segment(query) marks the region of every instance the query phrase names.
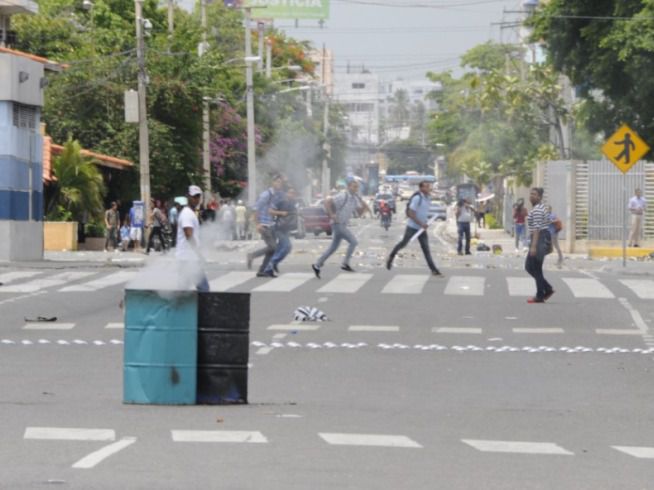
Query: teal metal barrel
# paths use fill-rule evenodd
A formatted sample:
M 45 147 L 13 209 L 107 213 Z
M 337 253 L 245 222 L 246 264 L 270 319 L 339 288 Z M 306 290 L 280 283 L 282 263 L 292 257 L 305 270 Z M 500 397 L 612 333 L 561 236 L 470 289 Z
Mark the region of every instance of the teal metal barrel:
M 196 292 L 179 291 L 126 290 L 125 295 L 124 391 L 123 396 L 123 403 L 173 405 L 196 404 L 197 369 L 197 327 L 198 305 Z

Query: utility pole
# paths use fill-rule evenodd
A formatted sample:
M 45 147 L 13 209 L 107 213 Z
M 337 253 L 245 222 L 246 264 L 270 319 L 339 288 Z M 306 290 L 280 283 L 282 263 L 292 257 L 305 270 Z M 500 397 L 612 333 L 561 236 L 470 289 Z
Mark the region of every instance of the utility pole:
M 171 38 L 174 32 L 174 0 L 168 0 L 167 6 L 168 22 L 168 33 Z
M 326 92 L 326 86 L 325 89 L 325 94 L 323 127 L 324 147 L 324 151 L 322 164 L 321 181 L 321 188 L 322 198 L 325 199 L 329 193 L 330 185 L 330 171 L 328 165 L 329 159 L 331 155 L 331 148 L 328 140 L 329 124 L 329 109 L 330 107 L 328 94 Z
M 258 70 L 259 72 L 263 71 L 264 53 L 264 36 L 265 24 L 262 20 L 257 22 L 258 36 L 258 55 L 259 59 L 258 64 Z
M 306 92 L 306 112 L 307 118 L 312 118 L 313 113 L 312 110 L 312 86 L 308 85 Z
M 270 79 L 272 75 L 272 40 L 268 38 L 269 39 L 266 39 L 266 78 Z
M 254 102 L 253 76 L 252 57 L 251 20 L 251 8 L 245 8 L 245 41 L 246 75 L 246 97 L 247 131 L 248 182 L 248 204 L 251 208 L 256 202 L 256 168 L 255 135 Z
M 149 214 L 150 202 L 150 177 L 149 154 L 149 138 L 147 114 L 146 94 L 147 90 L 147 78 L 145 58 L 144 20 L 142 10 L 143 4 L 143 0 L 135 0 L 136 35 L 137 43 L 138 81 L 139 131 L 139 162 L 140 182 L 141 200 L 143 201 L 144 219 L 144 225 L 147 224 Z
M 210 150 L 210 106 L 208 97 L 203 97 L 202 108 L 203 138 L 203 165 L 204 187 L 204 192 L 211 192 L 211 173 Z M 202 40 L 202 46 L 199 52 L 202 57 L 207 49 L 207 5 L 207 0 L 200 0 L 201 14 Z

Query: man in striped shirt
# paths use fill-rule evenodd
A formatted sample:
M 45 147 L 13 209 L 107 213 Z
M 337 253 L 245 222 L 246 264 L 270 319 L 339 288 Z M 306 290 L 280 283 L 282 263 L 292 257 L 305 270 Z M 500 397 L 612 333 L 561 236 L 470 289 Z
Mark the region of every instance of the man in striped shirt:
M 542 203 L 543 193 L 543 188 L 532 188 L 530 194 L 530 201 L 533 207 L 529 213 L 527 218 L 527 222 L 530 239 L 530 245 L 528 254 L 525 265 L 525 270 L 535 279 L 537 291 L 536 296 L 528 299 L 527 302 L 531 304 L 538 303 L 543 303 L 554 294 L 553 288 L 545 278 L 543 274 L 543 263 L 547 254 L 551 253 L 551 247 L 552 243 L 550 233 L 548 229 L 551 222 L 550 215 L 546 206 Z

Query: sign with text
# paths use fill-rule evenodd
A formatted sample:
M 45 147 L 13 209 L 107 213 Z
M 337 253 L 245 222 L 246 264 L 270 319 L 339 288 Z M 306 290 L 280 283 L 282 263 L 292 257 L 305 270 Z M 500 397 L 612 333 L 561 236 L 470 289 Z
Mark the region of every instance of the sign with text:
M 252 8 L 252 18 L 278 19 L 314 19 L 323 20 L 329 18 L 329 0 L 242 0 L 241 6 Z
M 602 147 L 602 151 L 605 156 L 614 163 L 615 166 L 625 174 L 650 150 L 649 146 L 640 138 L 638 134 L 627 125 L 623 124 L 605 143 Z

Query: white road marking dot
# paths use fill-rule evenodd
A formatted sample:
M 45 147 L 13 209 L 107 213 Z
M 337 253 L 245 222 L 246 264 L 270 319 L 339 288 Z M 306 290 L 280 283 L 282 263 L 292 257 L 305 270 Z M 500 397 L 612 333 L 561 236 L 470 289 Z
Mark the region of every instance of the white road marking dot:
M 261 432 L 255 431 L 212 431 L 190 430 L 171 430 L 173 442 L 194 442 L 217 443 L 268 443 L 267 439 Z
M 439 333 L 460 334 L 482 334 L 482 328 L 468 327 L 436 327 L 432 329 L 432 333 Z
M 102 448 L 101 449 L 90 454 L 81 459 L 72 465 L 73 468 L 80 469 L 88 469 L 92 468 L 110 456 L 130 446 L 136 441 L 136 437 L 125 437 L 120 440 Z
M 363 446 L 409 448 L 422 448 L 422 446 L 413 440 L 403 435 L 389 435 L 367 434 L 343 433 L 319 433 L 319 436 L 329 444 L 334 445 Z
M 348 328 L 349 331 L 354 332 L 399 332 L 401 327 L 397 326 L 383 326 L 361 325 L 353 325 Z
M 616 450 L 637 458 L 642 459 L 654 459 L 654 447 L 648 447 L 626 446 L 611 446 Z
M 574 455 L 574 453 L 569 451 L 554 443 L 544 442 L 531 442 L 511 441 L 489 440 L 478 440 L 462 439 L 462 442 L 480 451 L 485 452 L 513 453 L 526 454 L 566 455 Z
M 41 440 L 61 440 L 84 441 L 115 441 L 115 431 L 110 429 L 69 428 L 49 427 L 27 427 L 24 434 L 24 439 Z
M 39 323 L 33 322 L 35 323 L 28 323 L 23 326 L 23 329 L 28 330 L 70 330 L 74 328 L 76 324 L 74 323 L 67 323 L 47 322 Z

